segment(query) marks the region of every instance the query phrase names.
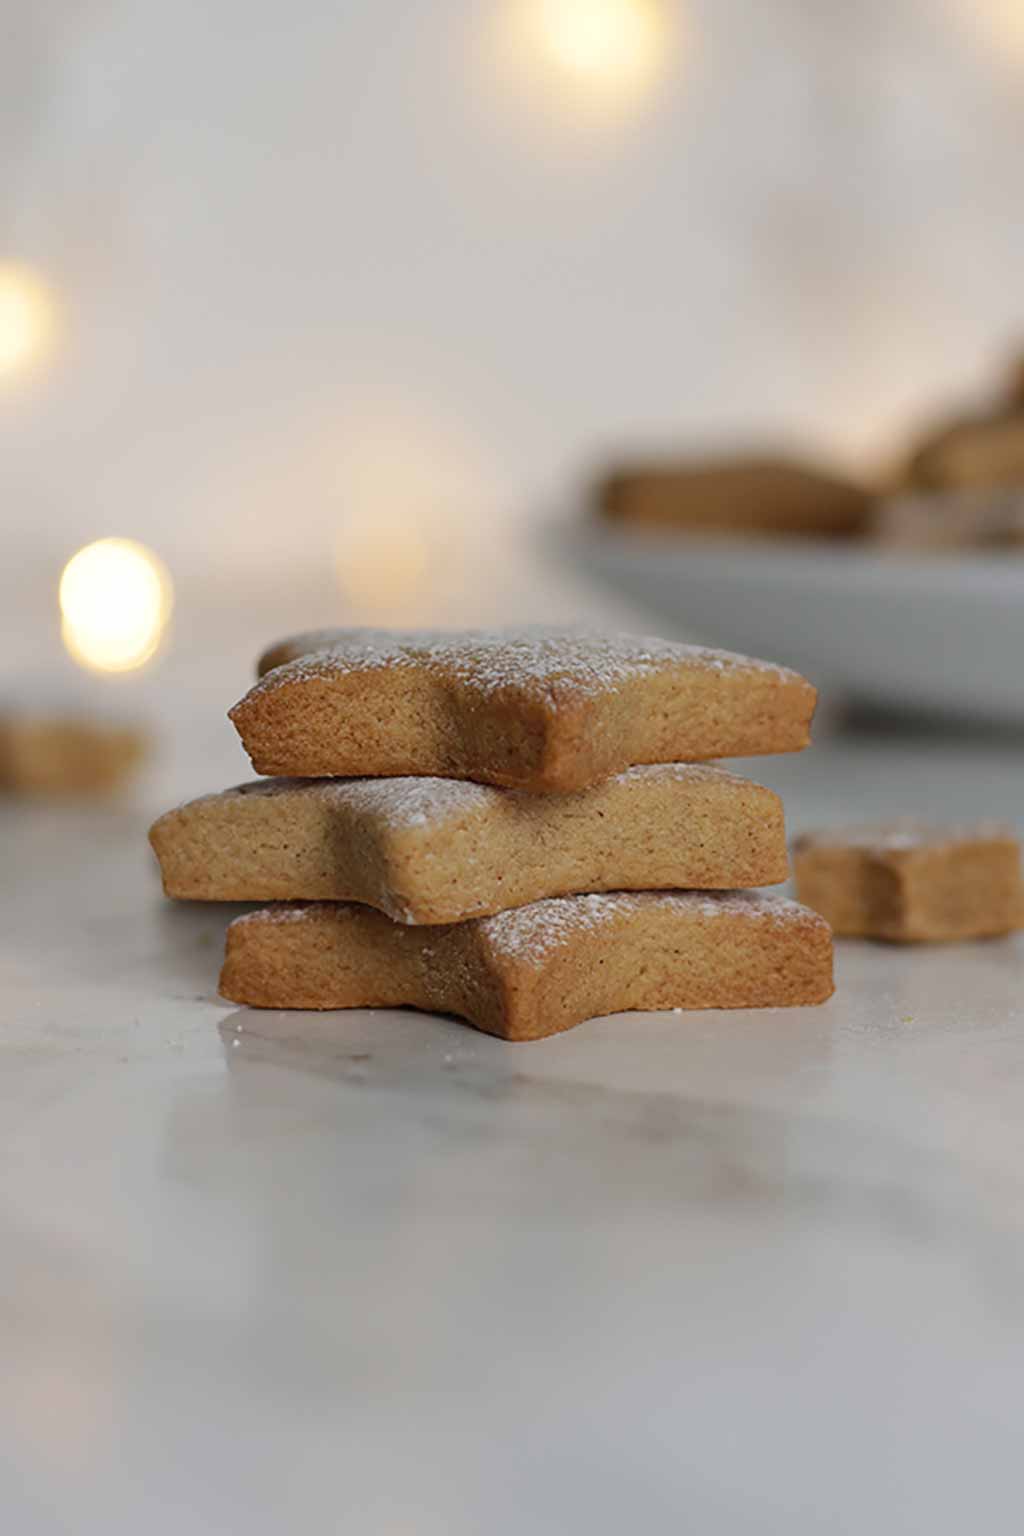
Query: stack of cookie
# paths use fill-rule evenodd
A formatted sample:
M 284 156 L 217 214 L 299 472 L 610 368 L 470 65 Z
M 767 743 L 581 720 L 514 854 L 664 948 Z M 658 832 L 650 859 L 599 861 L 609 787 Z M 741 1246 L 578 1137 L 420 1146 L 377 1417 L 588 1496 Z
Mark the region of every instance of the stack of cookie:
M 832 994 L 832 934 L 822 918 L 795 903 L 742 889 L 782 882 L 788 872 L 782 805 L 771 791 L 707 763 L 709 759 L 800 750 L 808 742 L 816 692 L 793 671 L 719 651 L 659 641 L 532 630 L 440 634 L 339 630 L 301 636 L 273 648 L 260 660 L 261 681 L 229 712 L 258 773 L 275 776 L 193 802 L 160 818 L 150 833 L 169 897 L 212 901 L 272 901 L 230 924 L 220 988 L 229 1000 L 259 1007 L 315 1009 L 407 1005 L 456 1015 L 507 1040 L 540 1038 L 596 1015 L 635 1009 L 783 1006 L 820 1003 Z

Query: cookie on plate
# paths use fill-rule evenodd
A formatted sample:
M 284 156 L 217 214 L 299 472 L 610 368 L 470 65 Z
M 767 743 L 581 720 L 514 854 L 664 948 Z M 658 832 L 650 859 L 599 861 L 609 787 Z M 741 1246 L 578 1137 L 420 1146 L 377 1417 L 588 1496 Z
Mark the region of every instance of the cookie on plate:
M 1024 411 L 1004 409 L 985 416 L 960 419 L 937 431 L 919 445 L 908 466 L 907 481 L 910 486 L 926 490 L 949 491 L 1024 486 Z
M 875 501 L 872 492 L 838 476 L 790 460 L 752 457 L 703 461 L 649 463 L 623 466 L 608 474 L 598 487 L 597 504 L 601 515 L 619 527 L 737 538 L 850 538 L 860 534 L 867 528 Z
M 875 541 L 893 551 L 952 551 L 966 549 L 998 550 L 1024 547 L 1024 488 L 1007 487 L 913 494 L 895 497 L 880 506 L 873 530 Z

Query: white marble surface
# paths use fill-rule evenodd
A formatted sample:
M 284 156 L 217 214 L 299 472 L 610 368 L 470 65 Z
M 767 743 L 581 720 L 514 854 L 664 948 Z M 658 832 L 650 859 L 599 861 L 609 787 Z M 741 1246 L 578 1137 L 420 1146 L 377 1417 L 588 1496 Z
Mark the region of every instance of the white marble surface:
M 1019 1507 L 1020 1380 L 1023 1366 L 1024 941 L 910 952 L 850 944 L 839 951 L 837 999 L 820 1010 L 612 1017 L 539 1045 L 507 1046 L 444 1019 L 392 1011 L 320 1016 L 236 1012 L 213 994 L 225 913 L 163 906 L 143 833 L 172 776 L 183 793 L 241 775 L 219 708 L 187 749 L 180 743 L 135 806 L 106 812 L 0 807 L 4 875 L 0 908 L 0 1529 L 12 1536 L 320 1532 L 525 1536 L 572 1532 L 960 1532 L 1013 1529 Z M 1019 816 L 1024 749 L 931 741 L 901 748 L 877 742 L 823 744 L 801 758 L 756 765 L 788 797 L 793 825 L 890 808 Z

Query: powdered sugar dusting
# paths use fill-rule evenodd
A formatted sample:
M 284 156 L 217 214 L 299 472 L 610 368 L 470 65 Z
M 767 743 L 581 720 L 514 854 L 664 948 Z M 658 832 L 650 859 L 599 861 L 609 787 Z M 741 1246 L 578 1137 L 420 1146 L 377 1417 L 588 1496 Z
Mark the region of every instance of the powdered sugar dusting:
M 753 669 L 795 681 L 798 675 L 774 664 L 724 651 L 658 639 L 529 626 L 523 629 L 450 631 L 325 630 L 302 635 L 273 647 L 260 664 L 265 677 L 252 692 L 256 695 L 294 681 L 405 667 L 435 671 L 488 694 L 508 689 L 568 690 L 590 695 L 614 690 L 636 678 L 678 663 L 701 669 L 722 672 Z
M 269 799 L 285 796 L 310 799 L 378 818 L 395 829 L 432 826 L 453 818 L 517 802 L 536 808 L 538 799 L 527 792 L 438 777 L 411 777 L 332 779 L 271 778 L 248 783 L 193 801 L 190 805 L 213 804 L 237 797 Z M 650 783 L 708 784 L 713 782 L 750 783 L 723 769 L 705 764 L 658 764 L 631 768 L 592 789 L 544 797 L 546 804 L 562 799 L 585 801 L 587 797 L 605 794 L 611 785 L 629 786 Z
M 477 927 L 497 954 L 520 962 L 537 963 L 580 935 L 612 924 L 615 920 L 653 910 L 673 912 L 681 918 L 704 920 L 737 919 L 779 926 L 799 921 L 823 927 L 824 919 L 795 901 L 775 895 L 744 891 L 707 892 L 693 891 L 618 892 L 550 898 L 484 918 L 470 919 L 467 923 L 419 930 L 422 936 L 436 935 L 455 927 Z M 319 915 L 337 915 L 360 909 L 349 902 L 276 902 L 237 917 L 231 925 L 302 923 Z
M 625 784 L 647 782 L 679 782 L 693 784 L 721 783 L 740 784 L 751 787 L 752 781 L 719 766 L 707 763 L 669 763 L 634 766 L 617 775 L 613 781 Z
M 506 792 L 487 785 L 435 777 L 394 777 L 327 780 L 307 779 L 274 779 L 252 783 L 225 793 L 258 796 L 280 795 L 305 796 L 357 812 L 377 816 L 393 827 L 424 826 L 498 803 Z
M 353 778 L 327 779 L 273 777 L 253 781 L 195 799 L 166 814 L 170 818 L 182 811 L 241 798 L 259 800 L 283 799 L 307 799 L 320 802 L 326 808 L 335 807 L 378 817 L 391 827 L 400 828 L 437 824 L 451 817 L 499 803 L 503 797 L 516 793 L 472 782 L 433 777 Z
M 813 848 L 837 849 L 848 848 L 878 853 L 896 852 L 980 842 L 1018 840 L 1018 834 L 1014 828 L 994 821 L 943 825 L 931 824 L 912 818 L 902 818 L 890 822 L 829 829 L 805 834 L 798 838 L 795 845 L 798 852 Z
M 307 902 L 277 902 L 243 914 L 233 920 L 228 927 L 236 928 L 254 923 L 274 925 L 306 921 L 310 916 L 315 916 L 319 908 L 334 904 Z
M 711 919 L 726 918 L 766 922 L 776 926 L 799 920 L 820 924 L 823 920 L 799 904 L 786 898 L 753 892 L 736 891 L 720 892 L 621 892 L 553 898 L 478 920 L 479 926 L 497 953 L 517 961 L 540 962 L 556 948 L 571 942 L 582 933 L 593 931 L 617 920 L 651 910 L 674 912 L 681 918 Z

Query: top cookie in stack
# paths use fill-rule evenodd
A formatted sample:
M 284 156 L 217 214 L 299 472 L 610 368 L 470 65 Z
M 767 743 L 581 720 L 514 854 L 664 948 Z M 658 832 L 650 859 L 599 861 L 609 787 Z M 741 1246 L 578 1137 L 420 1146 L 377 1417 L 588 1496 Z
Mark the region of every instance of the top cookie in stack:
M 274 647 L 260 661 L 261 680 L 230 713 L 258 772 L 283 776 L 204 798 L 162 817 L 151 831 L 168 895 L 194 899 L 284 901 L 231 925 L 220 990 L 234 1001 L 273 1007 L 419 1006 L 455 1013 L 504 1038 L 538 1038 L 598 1013 L 637 1008 L 783 1005 L 821 1001 L 831 993 L 831 937 L 826 923 L 802 907 L 735 889 L 777 883 L 789 873 L 781 802 L 772 792 L 701 761 L 712 757 L 798 750 L 807 744 L 816 691 L 795 672 L 728 653 L 668 642 L 535 630 L 424 634 L 342 629 L 298 637 Z
M 796 751 L 806 747 L 817 693 L 794 671 L 730 653 L 666 641 L 543 630 L 431 633 L 341 629 L 302 635 L 272 647 L 259 661 L 261 680 L 229 714 L 258 773 L 304 777 L 434 775 L 541 792 L 581 790 L 632 766 Z

